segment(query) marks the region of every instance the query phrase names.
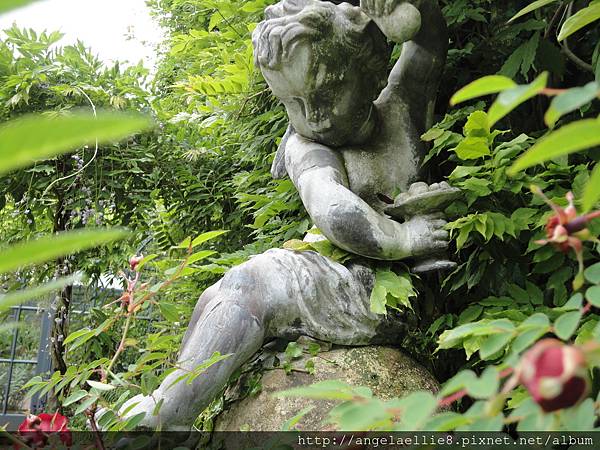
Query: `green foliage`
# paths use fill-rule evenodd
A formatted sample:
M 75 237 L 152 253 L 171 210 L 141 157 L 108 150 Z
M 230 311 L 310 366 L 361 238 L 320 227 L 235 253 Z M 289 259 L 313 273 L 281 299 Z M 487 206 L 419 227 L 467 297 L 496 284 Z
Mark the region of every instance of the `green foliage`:
M 417 295 L 410 276 L 408 272 L 402 274 L 398 274 L 390 270 L 378 269 L 376 273 L 374 286 L 371 293 L 370 300 L 370 310 L 375 313 L 380 314 L 386 314 L 386 308 L 388 307 L 399 310 L 403 308 L 413 309 L 409 299 Z
M 421 137 L 432 145 L 425 164 L 438 180 L 442 176 L 464 192 L 464 200 L 456 202 L 445 211 L 451 220 L 448 226 L 455 244 L 457 269 L 445 276 L 439 292 L 433 294 L 438 301 L 432 317 L 422 317 L 422 330 L 416 358 L 436 349 L 433 361 L 439 377 L 447 380 L 436 399 L 428 393 L 412 394 L 403 399 L 391 399 L 390 403 L 405 401 L 411 413 L 388 407 L 388 403 L 350 387 L 335 387 L 347 394 L 328 419 L 340 430 L 374 430 L 501 431 L 516 422 L 515 431 L 544 430 L 594 429 L 596 419 L 593 398 L 558 413 L 544 413 L 524 388 L 516 387 L 506 374 L 518 366 L 523 353 L 549 334 L 578 345 L 596 345 L 600 336 L 600 319 L 595 308 L 600 302 L 597 240 L 583 246 L 584 276 L 572 282 L 578 269 L 574 254 L 539 242 L 546 234 L 553 213 L 540 197 L 531 194 L 530 185 L 539 186 L 551 201 L 564 208 L 566 192 L 573 191 L 578 209 L 588 212 L 600 199 L 597 143 L 598 89 L 593 77 L 598 73 L 599 32 L 578 19 L 593 10 L 599 2 L 589 2 L 578 11 L 561 1 L 534 1 L 522 10 L 522 2 L 506 2 L 499 6 L 486 1 L 466 0 L 443 3 L 452 43 L 440 98 L 470 104 L 446 113 L 441 106 L 441 120 Z M 570 32 L 573 22 L 579 22 L 582 39 L 559 43 L 555 34 Z M 326 386 L 287 394 L 333 399 Z M 465 397 L 473 399 L 459 404 L 456 412 L 444 412 L 439 409 Z M 420 288 L 418 300 L 412 303 L 419 312 L 428 290 Z M 475 99 L 492 94 L 500 94 L 491 104 Z M 418 421 L 411 422 L 412 410 L 422 403 L 423 410 L 417 413 Z M 588 224 L 592 237 L 599 234 L 597 223 Z M 548 132 L 543 122 L 557 130 Z M 459 361 L 460 349 L 467 361 Z
M 53 392 L 72 415 L 102 404 L 110 409 L 98 425 L 115 430 L 135 428 L 139 415 L 121 423 L 115 412 L 135 393 L 149 394 L 173 368 L 175 354 L 197 294 L 230 267 L 265 249 L 283 245 L 297 251 L 314 250 L 342 263 L 352 256 L 327 241 L 308 243 L 299 240 L 311 224 L 290 180 L 271 180 L 269 166 L 287 123 L 283 107 L 273 99 L 253 63 L 250 34 L 270 0 L 155 0 L 151 2 L 170 35 L 149 95 L 143 67 L 105 68 L 82 43 L 53 50 L 62 35 L 11 28 L 0 46 L 0 118 L 7 119 L 49 108 L 52 117 L 73 117 L 70 111 L 81 107 L 153 112 L 159 128 L 117 144 L 80 140 L 73 143 L 77 158 L 39 154 L 35 165 L 1 176 L 0 191 L 1 237 L 8 244 L 48 233 L 103 224 L 132 227 L 135 241 L 151 238 L 138 269 L 146 271 L 148 284 L 138 295 L 154 299 L 129 309 L 124 300 L 91 310 L 82 328 L 66 335 L 68 370 L 31 381 L 32 392 Z M 339 429 L 500 431 L 506 423 L 518 422 L 516 430 L 593 428 L 594 402 L 588 400 L 558 415 L 544 414 L 523 388 L 501 393 L 505 369 L 514 367 L 522 353 L 548 334 L 580 344 L 600 339 L 598 254 L 595 246 L 585 244 L 585 288 L 578 294 L 571 283 L 578 267 L 574 255 L 538 244 L 552 211 L 529 190 L 532 184 L 540 187 L 551 200 L 564 207 L 566 193 L 572 190 L 586 212 L 594 207 L 599 197 L 600 169 L 597 165 L 598 77 L 600 73 L 600 31 L 591 25 L 599 2 L 581 2 L 578 12 L 557 1 L 537 1 L 522 9 L 522 1 L 440 0 L 450 30 L 451 46 L 436 113 L 438 121 L 422 138 L 432 146 L 424 166 L 433 180 L 446 179 L 464 192 L 464 198 L 447 208 L 457 268 L 439 284 L 385 269 L 378 270 L 370 303 L 373 311 L 384 314 L 386 307 L 415 309 L 409 335 L 401 345 L 447 381 L 438 397 L 424 391 L 384 402 L 369 391 L 331 381 L 285 394 L 341 401 L 328 418 Z M 94 254 L 82 253 L 69 267 L 97 275 L 122 268 L 133 248 L 125 243 Z M 298 369 L 293 363 L 312 350 L 291 342 L 284 353 L 283 370 L 312 372 L 314 363 Z M 439 412 L 439 407 L 449 405 L 447 396 L 472 397 L 455 412 Z M 203 367 L 179 381 L 187 383 L 227 355 L 214 355 Z M 58 268 L 51 264 L 26 273 L 45 279 Z M 136 315 L 147 314 L 158 319 L 150 331 Z M 472 101 L 491 94 L 499 94 L 494 102 Z M 445 111 L 448 99 L 453 105 L 468 101 L 465 106 Z M 288 428 L 299 422 L 306 410 L 288 421 Z M 580 39 L 562 39 L 575 31 Z M 210 248 L 195 251 L 210 239 Z M 21 301 L 6 295 L 0 301 Z

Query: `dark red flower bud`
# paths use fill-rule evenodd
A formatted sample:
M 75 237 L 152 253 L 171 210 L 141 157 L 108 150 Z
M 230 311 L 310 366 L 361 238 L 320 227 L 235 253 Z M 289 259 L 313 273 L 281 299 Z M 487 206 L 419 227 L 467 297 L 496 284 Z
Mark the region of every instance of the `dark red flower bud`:
M 532 397 L 546 413 L 574 406 L 588 395 L 590 387 L 589 376 L 584 354 L 579 348 L 566 345 L 560 341 L 553 339 L 544 339 L 535 344 L 528 352 L 524 354 L 518 369 L 519 380 L 526 388 Z

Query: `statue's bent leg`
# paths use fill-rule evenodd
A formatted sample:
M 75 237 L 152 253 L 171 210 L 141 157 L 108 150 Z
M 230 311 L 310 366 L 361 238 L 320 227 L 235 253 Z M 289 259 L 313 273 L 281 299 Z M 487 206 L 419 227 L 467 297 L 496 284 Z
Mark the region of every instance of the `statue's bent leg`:
M 338 344 L 361 345 L 371 343 L 382 320 L 369 310 L 369 296 L 373 275 L 371 270 L 360 266 L 349 268 L 311 251 L 300 252 L 275 248 L 252 258 L 247 262 L 230 270 L 219 283 L 205 292 L 201 298 L 185 336 L 177 368 L 150 397 L 137 396 L 127 402 L 122 410 L 136 402 L 140 402 L 127 413 L 128 417 L 146 411 L 146 417 L 140 425 L 156 428 L 160 425 L 165 429 L 181 426 L 190 426 L 196 417 L 224 387 L 233 372 L 259 350 L 266 339 L 277 337 L 293 339 L 305 335 Z M 198 376 L 189 384 L 184 380 L 178 383 L 173 383 L 211 357 L 214 352 L 232 355 L 217 363 Z M 162 405 L 157 416 L 151 414 L 160 400 Z

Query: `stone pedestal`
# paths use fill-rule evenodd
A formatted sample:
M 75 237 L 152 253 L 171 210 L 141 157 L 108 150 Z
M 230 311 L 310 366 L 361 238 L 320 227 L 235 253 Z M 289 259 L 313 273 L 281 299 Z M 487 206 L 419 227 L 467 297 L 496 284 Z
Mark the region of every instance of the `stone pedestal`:
M 218 417 L 215 424 L 215 431 L 280 431 L 286 422 L 308 406 L 314 405 L 313 409 L 300 420 L 295 429 L 307 431 L 323 431 L 332 429 L 324 421 L 335 402 L 297 398 L 280 398 L 272 395 L 277 392 L 326 380 L 341 380 L 351 385 L 369 387 L 375 395 L 383 399 L 400 397 L 417 390 L 428 390 L 435 393 L 439 390 L 439 384 L 427 370 L 400 351 L 392 348 L 376 346 L 369 347 L 339 348 L 324 352 L 313 358 L 315 369 L 315 374 L 293 372 L 288 375 L 282 370 L 271 370 L 264 373 L 262 380 L 262 391 L 257 395 L 246 398 L 233 404 Z M 304 367 L 301 361 L 294 366 Z

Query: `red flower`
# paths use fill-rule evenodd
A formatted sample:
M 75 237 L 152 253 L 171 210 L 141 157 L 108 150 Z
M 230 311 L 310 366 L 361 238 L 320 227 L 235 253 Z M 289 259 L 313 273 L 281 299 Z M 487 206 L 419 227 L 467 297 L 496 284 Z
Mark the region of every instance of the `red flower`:
M 34 415 L 30 415 L 19 425 L 18 430 L 19 434 L 27 445 L 37 448 L 41 448 L 48 444 L 49 435 L 57 434 L 61 442 L 69 448 L 72 444 L 72 436 L 70 430 L 67 428 L 68 418 L 58 413 L 52 414 L 42 413 L 38 416 Z
M 546 413 L 574 406 L 588 395 L 590 387 L 590 382 L 584 353 L 577 347 L 565 345 L 560 341 L 553 339 L 543 339 L 535 344 L 523 357 L 517 371 L 519 380 L 526 388 L 532 397 Z
M 141 255 L 134 255 L 129 259 L 129 263 L 131 268 L 131 270 L 136 270 L 136 268 L 141 261 L 143 260 L 143 256 Z

